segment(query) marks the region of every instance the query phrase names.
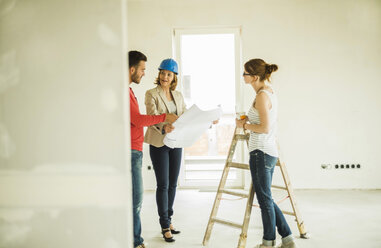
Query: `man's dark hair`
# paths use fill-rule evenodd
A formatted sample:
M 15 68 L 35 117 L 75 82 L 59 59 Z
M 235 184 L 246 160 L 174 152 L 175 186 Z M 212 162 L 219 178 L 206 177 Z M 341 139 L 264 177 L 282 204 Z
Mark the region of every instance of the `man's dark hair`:
M 138 51 L 129 51 L 128 55 L 129 59 L 129 68 L 139 66 L 137 65 L 141 62 L 139 61 L 147 61 L 147 57 L 142 53 Z

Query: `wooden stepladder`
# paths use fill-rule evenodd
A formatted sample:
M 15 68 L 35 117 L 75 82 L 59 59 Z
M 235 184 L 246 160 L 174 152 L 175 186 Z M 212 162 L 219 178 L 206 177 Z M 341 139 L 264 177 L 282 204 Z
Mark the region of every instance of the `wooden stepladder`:
M 203 245 L 206 246 L 210 238 L 214 223 L 221 224 L 241 229 L 241 232 L 238 243 L 238 248 L 243 248 L 246 246 L 247 234 L 254 197 L 255 193 L 252 182 L 248 193 L 242 193 L 229 190 L 225 188 L 230 168 L 235 168 L 247 170 L 251 170 L 248 164 L 238 163 L 233 162 L 233 158 L 238 141 L 245 141 L 248 146 L 249 135 L 248 133 L 240 134 L 236 128 L 229 150 L 226 162 L 218 188 L 216 196 L 209 220 L 203 240 Z M 243 223 L 241 224 L 217 218 L 217 214 L 223 193 L 226 194 L 240 197 L 247 198 L 246 208 Z M 301 239 L 302 238 L 309 238 L 304 227 L 304 223 L 300 216 L 295 199 L 295 198 L 284 162 L 279 158 L 276 165 L 280 168 L 285 186 L 280 186 L 272 185 L 272 188 L 281 189 L 287 191 L 293 211 L 294 212 L 282 211 L 285 214 L 295 216 Z

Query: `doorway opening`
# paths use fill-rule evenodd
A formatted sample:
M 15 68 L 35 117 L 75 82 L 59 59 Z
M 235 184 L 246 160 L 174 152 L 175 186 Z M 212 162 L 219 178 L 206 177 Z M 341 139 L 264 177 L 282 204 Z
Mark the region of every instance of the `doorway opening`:
M 240 27 L 235 28 L 193 29 L 175 29 L 175 56 L 180 65 L 179 75 L 181 79 L 181 84 L 179 88 L 182 92 L 188 108 L 195 104 L 202 109 L 206 110 L 221 106 L 223 113 L 218 125 L 214 125 L 209 129 L 190 147 L 184 148 L 183 163 L 179 179 L 179 185 L 183 188 L 201 188 L 216 187 L 219 183 L 235 127 L 235 114 L 237 106 L 243 103 L 237 102 L 241 97 L 240 70 Z M 243 173 L 239 170 L 231 169 L 228 180 L 227 186 L 241 188 L 243 184 Z M 240 151 L 236 154 L 240 156 Z

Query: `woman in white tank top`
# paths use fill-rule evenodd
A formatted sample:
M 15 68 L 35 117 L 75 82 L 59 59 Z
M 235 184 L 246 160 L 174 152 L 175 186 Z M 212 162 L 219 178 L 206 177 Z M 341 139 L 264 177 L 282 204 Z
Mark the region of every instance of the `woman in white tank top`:
M 250 155 L 249 163 L 253 184 L 261 210 L 262 220 L 264 232 L 262 244 L 257 245 L 256 248 L 266 248 L 275 247 L 276 233 L 276 227 L 282 238 L 282 244 L 278 247 L 285 248 L 295 248 L 296 245 L 293 239 L 291 231 L 285 219 L 283 214 L 272 198 L 271 191 L 272 177 L 274 169 L 278 159 L 278 152 L 275 138 L 277 126 L 277 99 L 274 91 L 269 83 L 271 74 L 279 68 L 274 64 L 268 64 L 261 59 L 252 59 L 245 63 L 243 76 L 245 83 L 251 85 L 256 92 L 256 96 L 248 112 L 248 117 L 242 120 L 236 119 L 236 127 L 250 131 L 249 147 Z

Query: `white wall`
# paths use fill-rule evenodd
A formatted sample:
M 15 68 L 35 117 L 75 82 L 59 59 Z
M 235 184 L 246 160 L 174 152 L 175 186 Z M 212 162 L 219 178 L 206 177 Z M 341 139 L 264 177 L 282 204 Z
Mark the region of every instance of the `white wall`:
M 31 248 L 58 247 L 132 247 L 132 216 L 129 171 L 129 116 L 124 120 L 128 106 L 124 105 L 127 84 L 126 55 L 127 48 L 126 25 L 127 2 L 119 0 L 71 1 L 45 0 L 26 1 L 9 0 L 0 2 L 0 247 L 26 247 Z
M 273 81 L 279 96 L 280 105 L 279 124 L 279 138 L 282 150 L 293 184 L 297 188 L 381 188 L 380 171 L 380 163 L 377 155 L 381 142 L 381 117 L 380 113 L 381 101 L 377 95 L 381 90 L 381 2 L 372 0 L 354 1 L 346 1 L 340 0 L 326 1 L 275 0 L 271 1 L 219 0 L 161 0 L 130 0 L 128 11 L 129 49 L 141 50 L 148 56 L 147 73 L 142 84 L 134 88 L 140 103 L 141 112 L 145 112 L 144 99 L 144 92 L 154 86 L 153 81 L 157 74 L 157 67 L 162 59 L 172 56 L 172 31 L 174 27 L 193 27 L 242 25 L 242 46 L 243 62 L 253 58 L 262 58 L 269 62 L 278 64 L 280 70 L 274 74 Z M 321 164 L 335 164 L 360 163 L 363 168 L 354 170 L 322 170 Z M 155 188 L 153 172 L 145 170 L 145 188 Z M 246 88 L 244 99 L 247 110 L 254 96 L 252 89 Z M 145 147 L 144 165 L 150 164 L 148 149 Z

